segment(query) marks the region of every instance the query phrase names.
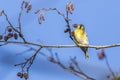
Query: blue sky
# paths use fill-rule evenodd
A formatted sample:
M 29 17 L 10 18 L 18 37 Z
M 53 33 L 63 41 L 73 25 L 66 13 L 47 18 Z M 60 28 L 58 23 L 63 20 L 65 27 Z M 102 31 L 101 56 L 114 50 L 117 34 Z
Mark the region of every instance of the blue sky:
M 74 23 L 81 24 L 81 23 L 85 25 L 86 31 L 88 35 L 90 45 L 102 45 L 118 43 L 120 42 L 119 34 L 120 34 L 119 28 L 120 24 L 119 25 L 120 17 L 120 8 L 119 10 L 120 4 L 119 6 L 120 1 L 118 0 L 98 0 L 100 1 L 92 0 L 73 0 L 74 6 L 75 4 L 75 9 L 72 15 L 70 15 L 71 20 L 70 24 L 72 25 Z M 32 11 L 28 14 L 24 11 L 21 19 L 23 28 L 22 29 L 26 39 L 31 42 L 49 44 L 74 44 L 69 37 L 68 33 L 64 33 L 65 26 L 66 24 L 63 18 L 54 11 L 49 11 L 45 13 L 45 20 L 40 26 L 37 21 L 39 14 L 34 15 L 34 11 L 39 8 L 53 8 L 55 7 L 62 12 L 65 13 L 65 5 L 68 0 L 56 0 L 58 1 L 50 0 L 31 0 L 31 2 L 33 6 Z M 72 57 L 77 56 L 77 60 L 78 60 L 82 70 L 89 75 L 99 80 L 103 79 L 109 72 L 105 64 L 105 60 L 101 61 L 97 58 L 97 53 L 100 51 L 91 48 L 89 49 L 89 53 L 90 59 L 86 60 L 82 51 L 78 48 L 64 48 L 60 49 L 53 49 L 53 52 L 57 52 L 59 55 L 61 59 L 65 64 L 69 63 L 69 59 L 70 55 Z M 13 66 L 16 63 L 22 61 L 25 56 L 31 55 L 32 52 L 20 55 L 16 57 L 16 53 L 18 53 L 26 49 L 25 47 L 18 45 L 10 45 L 6 46 L 0 47 L 0 55 L 1 53 L 0 62 L 0 72 L 3 72 L 2 76 L 2 80 L 9 80 L 7 79 L 16 80 L 20 80 L 16 76 L 17 71 L 21 70 L 20 69 Z M 30 80 L 35 80 L 38 78 L 45 80 L 60 80 L 64 75 L 66 78 L 61 80 L 63 80 L 80 80 L 79 78 L 75 76 L 70 73 L 63 70 L 60 67 L 49 62 L 43 57 L 39 54 L 30 72 L 31 78 Z M 0 2 L 0 9 L 4 9 L 12 23 L 16 26 L 18 25 L 17 20 L 18 14 L 20 10 L 21 0 L 14 0 L 10 2 L 6 0 L 2 1 L 2 0 Z M 119 70 L 120 66 L 120 63 L 118 62 L 120 54 L 119 53 L 119 47 L 113 47 L 115 48 L 111 48 L 105 49 L 105 51 L 109 61 L 112 68 L 115 72 Z M 2 34 L 5 27 L 6 26 L 8 25 L 4 17 L 0 17 L 0 34 Z M 7 56 L 9 56 L 8 60 L 7 60 L 3 58 Z M 43 49 L 42 52 L 46 52 L 47 53 L 46 49 Z M 7 62 L 10 61 L 12 62 Z

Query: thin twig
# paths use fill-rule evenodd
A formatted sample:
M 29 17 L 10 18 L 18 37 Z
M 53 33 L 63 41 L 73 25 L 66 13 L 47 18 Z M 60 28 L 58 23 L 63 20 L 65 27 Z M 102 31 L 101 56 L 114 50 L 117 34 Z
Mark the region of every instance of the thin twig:
M 116 77 L 112 69 L 111 68 L 107 58 L 107 56 L 105 56 L 105 58 L 106 64 L 113 77 L 114 79 Z
M 41 54 L 46 57 L 49 61 L 58 65 L 65 70 L 66 70 L 73 73 L 75 75 L 84 79 L 85 80 L 95 80 L 95 79 L 88 76 L 82 72 L 80 71 L 74 70 L 76 69 L 72 69 L 68 67 L 67 67 L 63 64 L 61 62 L 58 55 L 56 53 L 56 58 L 52 57 L 54 56 L 49 56 L 43 53 Z M 52 53 L 51 52 L 51 54 L 52 54 Z
M 66 20 L 67 20 L 66 16 L 56 8 L 43 8 L 39 10 L 47 11 L 54 10 Z
M 76 62 L 76 57 L 75 57 L 70 59 L 73 65 L 74 64 L 74 66 L 72 65 L 71 67 L 73 68 L 70 68 L 70 71 L 75 75 L 84 79 L 85 80 L 96 80 L 92 78 L 85 74 L 80 68 L 80 65 L 79 67 L 77 60 Z M 74 68 L 75 66 L 77 69 L 77 70 Z
M 19 30 L 21 30 L 17 33 L 20 33 L 18 34 L 22 36 L 21 37 L 25 43 L 26 41 L 22 33 L 21 26 L 22 28 L 21 23 L 21 17 L 23 10 L 24 0 L 21 5 L 21 8 L 18 18 Z
M 28 65 L 27 70 L 28 73 L 31 66 L 33 63 L 33 62 L 35 59 L 37 55 L 42 48 L 41 46 L 37 51 L 36 49 L 36 51 L 32 56 L 27 59 L 25 60 L 27 61 L 17 64 L 14 65 L 17 66 L 21 66 L 22 67 L 22 71 L 26 66 L 27 65 Z
M 82 72 L 82 71 L 79 66 L 77 60 L 76 62 L 76 57 L 72 58 L 71 59 L 72 63 L 73 63 L 78 70 L 78 71 Z
M 67 26 L 69 30 L 69 34 L 71 39 L 73 40 L 72 36 L 71 35 L 71 30 L 69 20 L 69 13 L 70 12 L 66 11 L 66 15 L 67 17 L 66 18 L 68 19 L 65 19 Z
M 5 12 L 4 10 L 3 13 L 4 17 L 5 15 L 6 20 L 12 29 L 16 32 L 20 34 L 22 39 L 23 39 L 24 42 L 26 42 L 25 38 L 24 38 L 22 33 L 19 31 L 17 30 L 19 29 L 14 28 L 14 27 L 10 21 L 6 13 Z
M 23 1 L 21 5 L 21 9 L 18 17 L 18 20 L 20 32 L 21 32 L 21 16 L 22 14 L 24 1 Z
M 33 56 L 32 60 L 30 61 L 30 65 L 28 66 L 27 71 L 28 72 L 30 68 L 33 63 L 33 62 L 35 59 L 37 55 L 42 48 L 43 47 L 40 47 Z
M 14 28 L 12 24 L 8 18 L 7 14 L 6 14 L 4 10 L 3 15 L 5 16 L 6 20 L 10 26 L 10 28 L 11 26 L 13 30 L 17 32 L 20 32 L 18 30 Z
M 70 72 L 71 72 L 75 75 L 84 79 L 85 80 L 97 80 L 88 76 L 82 72 L 79 72 L 74 69 L 75 70 L 71 70 L 70 68 Z

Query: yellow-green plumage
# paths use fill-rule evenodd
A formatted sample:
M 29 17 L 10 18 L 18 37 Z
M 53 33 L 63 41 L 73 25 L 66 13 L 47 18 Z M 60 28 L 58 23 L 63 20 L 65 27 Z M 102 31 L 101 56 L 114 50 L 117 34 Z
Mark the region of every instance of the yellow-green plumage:
M 84 26 L 85 25 L 81 24 L 80 25 L 79 24 L 74 32 L 74 38 L 78 45 L 79 47 L 79 43 L 80 44 L 88 45 L 89 44 L 88 41 L 87 35 L 85 31 Z M 85 57 L 88 58 L 89 57 L 88 52 L 88 48 L 82 47 L 80 47 L 85 54 Z

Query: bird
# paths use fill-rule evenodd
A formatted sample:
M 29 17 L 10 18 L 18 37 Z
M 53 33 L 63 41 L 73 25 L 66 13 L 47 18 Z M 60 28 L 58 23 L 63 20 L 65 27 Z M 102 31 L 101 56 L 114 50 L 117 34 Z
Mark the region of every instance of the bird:
M 85 28 L 83 24 L 78 24 L 80 25 L 77 25 L 76 29 L 73 31 L 74 33 L 73 37 L 74 35 L 74 39 L 77 45 L 78 46 L 82 44 L 83 45 L 88 45 L 89 44 L 87 35 L 85 31 Z M 88 49 L 88 47 L 80 47 L 84 53 L 85 54 L 85 58 L 89 58 Z

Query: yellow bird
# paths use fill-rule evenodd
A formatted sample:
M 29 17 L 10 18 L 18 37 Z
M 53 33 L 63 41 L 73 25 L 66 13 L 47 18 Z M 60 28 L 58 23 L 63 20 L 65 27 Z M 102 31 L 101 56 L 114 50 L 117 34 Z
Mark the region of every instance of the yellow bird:
M 83 24 L 79 24 L 81 25 L 78 25 L 76 29 L 74 31 L 74 38 L 78 46 L 80 45 L 78 44 L 88 45 L 89 44 L 86 32 L 85 33 L 85 28 Z M 86 58 L 89 58 L 88 52 L 88 48 L 82 47 L 80 47 L 84 53 Z

